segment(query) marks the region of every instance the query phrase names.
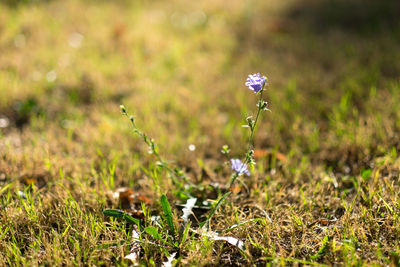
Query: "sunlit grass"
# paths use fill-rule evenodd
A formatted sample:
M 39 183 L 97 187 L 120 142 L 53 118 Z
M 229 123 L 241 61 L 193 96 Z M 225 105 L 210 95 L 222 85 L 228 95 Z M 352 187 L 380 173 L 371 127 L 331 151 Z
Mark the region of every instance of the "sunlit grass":
M 165 216 L 160 200 L 165 193 L 171 207 L 175 227 L 182 224 L 181 211 L 187 197 L 183 192 L 184 184 L 174 184 L 165 172 L 159 171 L 156 161 L 141 140 L 133 135 L 130 123 L 120 116 L 119 105 L 123 103 L 134 116 L 142 131 L 155 139 L 163 160 L 184 170 L 198 203 L 186 240 L 179 244 L 178 265 L 325 264 L 348 265 L 399 264 L 399 207 L 400 93 L 398 77 L 400 70 L 398 28 L 388 26 L 391 12 L 381 18 L 382 25 L 368 28 L 349 28 L 317 16 L 318 12 L 340 20 L 348 17 L 316 3 L 265 1 L 199 1 L 71 1 L 21 1 L 20 5 L 0 5 L 0 118 L 7 118 L 9 124 L 0 130 L 0 265 L 128 265 L 133 262 L 123 258 L 132 253 L 135 227 L 103 216 L 104 209 L 124 209 L 115 191 L 129 189 L 135 194 L 128 199 L 129 212 L 144 210 L 143 222 L 149 233 L 141 237 L 139 263 L 146 265 L 159 265 L 177 250 L 169 237 L 170 227 L 157 228 L 151 216 Z M 244 85 L 247 74 L 255 72 L 267 73 L 270 82 L 265 95 L 272 112 L 262 115 L 255 137 L 256 164 L 250 177 L 245 176 L 208 222 L 211 230 L 244 241 L 244 251 L 224 241 L 216 241 L 197 232 L 198 224 L 205 221 L 211 210 L 226 192 L 231 173 L 220 150 L 223 145 L 229 145 L 231 158 L 240 158 L 246 151 L 249 130 L 241 127 L 256 108 L 257 101 Z M 156 227 L 160 238 L 153 232 Z

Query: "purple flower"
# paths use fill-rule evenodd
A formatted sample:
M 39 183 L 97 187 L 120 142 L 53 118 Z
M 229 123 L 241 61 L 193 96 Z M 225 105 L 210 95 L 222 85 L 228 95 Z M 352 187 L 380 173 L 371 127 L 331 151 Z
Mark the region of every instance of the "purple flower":
M 264 86 L 266 82 L 266 81 L 265 77 L 261 76 L 260 73 L 256 73 L 258 74 L 249 75 L 245 84 L 247 87 L 255 93 L 258 93 Z
M 247 165 L 243 163 L 242 162 L 240 159 L 231 159 L 231 166 L 232 170 L 234 170 L 239 176 L 245 173 L 248 176 L 250 176 L 250 173 L 247 168 Z

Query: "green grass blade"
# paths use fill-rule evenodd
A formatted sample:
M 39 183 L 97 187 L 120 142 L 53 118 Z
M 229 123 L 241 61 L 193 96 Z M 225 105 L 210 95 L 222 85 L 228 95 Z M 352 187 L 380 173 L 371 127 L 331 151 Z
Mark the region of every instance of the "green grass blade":
M 175 242 L 175 230 L 173 222 L 173 218 L 171 208 L 167 198 L 165 195 L 162 195 L 161 198 L 161 203 L 163 211 L 170 229 L 174 240 Z
M 327 251 L 329 248 L 329 242 L 333 238 L 327 235 L 323 238 L 322 244 L 318 252 L 314 255 L 310 257 L 310 259 L 315 260 L 323 256 L 327 253 Z
M 163 241 L 156 228 L 151 226 L 145 228 L 145 232 L 152 236 L 154 238 L 158 240 Z
M 134 218 L 128 214 L 126 212 L 123 218 L 123 219 L 129 223 L 138 225 L 139 227 L 140 225 L 140 220 L 135 218 Z
M 123 219 L 129 223 L 134 224 L 140 225 L 140 220 L 134 218 L 125 212 L 121 210 L 115 209 L 108 209 L 103 211 L 103 214 L 106 216 L 122 219 Z
M 238 227 L 239 227 L 252 222 L 256 222 L 264 220 L 263 218 L 255 218 L 253 219 L 247 220 L 243 222 L 233 225 L 223 230 L 217 231 L 215 232 L 219 233 L 223 233 L 231 231 L 237 228 Z
M 122 218 L 125 212 L 121 210 L 113 209 L 107 209 L 103 211 L 103 214 L 110 217 L 121 218 Z
M 186 225 L 184 230 L 182 236 L 180 243 L 181 244 L 182 244 L 186 241 L 189 231 L 191 224 L 190 220 Z
M 7 187 L 8 188 L 13 184 L 9 184 L 0 189 L 0 196 L 6 189 L 7 191 Z
M 217 203 L 211 211 L 210 214 L 206 220 L 200 224 L 200 227 L 206 226 L 204 227 L 208 228 L 210 219 L 211 219 L 214 214 L 223 202 L 231 193 L 232 192 L 227 192 L 219 199 Z

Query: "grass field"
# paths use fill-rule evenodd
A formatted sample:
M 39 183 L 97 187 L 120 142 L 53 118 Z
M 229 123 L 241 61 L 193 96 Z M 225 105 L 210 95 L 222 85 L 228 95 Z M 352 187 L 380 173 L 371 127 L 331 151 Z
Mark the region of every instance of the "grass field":
M 398 17 L 399 3 L 394 0 L 381 1 L 339 0 L 241 1 L 237 0 L 171 1 L 8 0 L 0 2 L 0 266 L 141 265 L 159 266 L 168 261 L 177 266 L 354 265 L 400 265 L 400 25 Z M 244 176 L 231 187 L 227 186 L 231 176 L 228 159 L 244 157 L 249 136 L 245 118 L 256 113 L 257 98 L 244 84 L 248 75 L 258 72 L 268 76 L 268 84 L 264 95 L 271 111 L 262 113 L 254 138 L 254 156 L 256 163 L 249 177 Z M 120 114 L 121 103 L 134 116 L 137 127 L 157 142 L 159 157 L 148 152 L 148 146 L 133 130 L 130 120 Z M 181 217 L 185 202 L 194 196 L 197 200 L 189 223 Z M 231 148 L 227 159 L 221 152 L 223 145 Z M 109 208 L 123 210 L 126 214 L 107 212 Z

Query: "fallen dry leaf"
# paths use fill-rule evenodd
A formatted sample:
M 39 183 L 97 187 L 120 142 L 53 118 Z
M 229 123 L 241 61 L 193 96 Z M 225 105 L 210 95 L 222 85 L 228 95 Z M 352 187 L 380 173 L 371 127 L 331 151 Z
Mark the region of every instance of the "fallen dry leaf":
M 233 186 L 229 188 L 229 192 L 230 191 L 234 194 L 236 195 L 237 194 L 241 192 L 242 188 L 240 186 L 236 185 L 237 186 Z
M 134 196 L 133 190 L 129 188 L 125 188 L 125 190 L 119 192 L 119 198 L 118 196 L 119 202 L 119 207 L 124 210 L 128 210 L 132 209 L 133 200 Z
M 255 149 L 254 151 L 254 155 L 255 159 L 258 159 L 273 155 L 275 155 L 275 156 L 278 161 L 285 162 L 287 161 L 287 159 L 285 155 L 279 152 L 275 152 L 269 149 Z

